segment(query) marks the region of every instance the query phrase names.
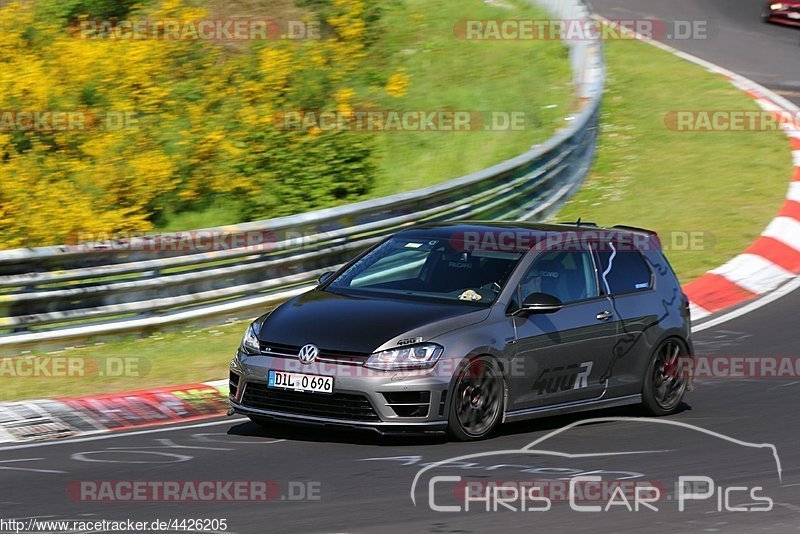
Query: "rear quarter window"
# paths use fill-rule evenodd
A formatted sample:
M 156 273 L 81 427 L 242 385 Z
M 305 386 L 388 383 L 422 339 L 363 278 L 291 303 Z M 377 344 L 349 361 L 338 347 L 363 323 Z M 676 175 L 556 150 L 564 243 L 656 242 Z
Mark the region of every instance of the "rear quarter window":
M 653 274 L 645 259 L 639 251 L 621 250 L 617 251 L 607 250 L 601 250 L 598 254 L 600 261 L 601 275 L 605 280 L 611 294 L 631 293 L 650 290 L 653 286 Z

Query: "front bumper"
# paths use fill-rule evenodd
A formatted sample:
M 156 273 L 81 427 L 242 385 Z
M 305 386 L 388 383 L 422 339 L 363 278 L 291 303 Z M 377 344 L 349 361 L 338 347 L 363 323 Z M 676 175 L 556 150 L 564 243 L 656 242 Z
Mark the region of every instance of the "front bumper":
M 294 359 L 261 355 L 247 355 L 240 353 L 231 363 L 231 387 L 230 404 L 233 412 L 264 419 L 321 426 L 370 430 L 383 434 L 422 434 L 443 432 L 447 425 L 447 393 L 452 375 L 440 376 L 437 368 L 411 373 L 373 371 L 353 364 L 313 364 L 305 365 Z M 274 370 L 334 377 L 334 394 L 307 393 L 267 388 L 269 370 Z M 424 401 L 414 401 L 413 405 L 421 408 L 412 418 L 399 415 L 408 406 L 402 397 L 417 395 Z
M 238 404 L 231 399 L 230 404 L 234 413 L 287 423 L 350 430 L 365 430 L 375 432 L 382 435 L 413 435 L 442 434 L 446 429 L 447 423 L 443 421 L 402 423 L 404 422 L 366 422 L 344 419 L 309 416 L 251 408 Z

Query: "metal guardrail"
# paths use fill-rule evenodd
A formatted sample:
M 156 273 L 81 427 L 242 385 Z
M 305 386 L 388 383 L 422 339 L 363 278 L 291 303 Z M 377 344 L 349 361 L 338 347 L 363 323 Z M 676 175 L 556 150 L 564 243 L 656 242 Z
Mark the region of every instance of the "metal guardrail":
M 0 348 L 156 328 L 169 324 L 211 317 L 238 316 L 261 309 L 307 290 L 321 273 L 332 270 L 385 235 L 419 222 L 463 219 L 524 220 L 549 216 L 580 187 L 592 163 L 597 140 L 600 106 L 605 74 L 601 44 L 597 41 L 568 42 L 577 92 L 583 103 L 582 110 L 569 121 L 568 126 L 546 142 L 517 157 L 487 169 L 431 187 L 364 202 L 286 217 L 212 229 L 73 246 L 58 246 L 0 251 Z M 561 19 L 588 19 L 592 16 L 583 0 L 535 0 Z M 187 249 L 182 245 L 203 241 L 210 246 Z

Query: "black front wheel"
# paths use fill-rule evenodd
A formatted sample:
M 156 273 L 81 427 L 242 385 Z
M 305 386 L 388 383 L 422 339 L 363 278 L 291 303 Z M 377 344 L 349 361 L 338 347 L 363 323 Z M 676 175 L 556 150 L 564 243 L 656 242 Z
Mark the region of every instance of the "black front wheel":
M 456 380 L 451 402 L 448 424 L 448 433 L 451 438 L 461 441 L 469 441 L 483 439 L 490 435 L 498 426 L 503 412 L 505 389 L 504 380 L 495 360 L 485 356 L 472 359 L 464 367 Z
M 676 339 L 670 339 L 665 341 L 658 347 L 650 361 L 645 378 L 642 396 L 642 403 L 648 414 L 655 416 L 671 415 L 678 411 L 688 386 L 687 352 L 682 342 Z

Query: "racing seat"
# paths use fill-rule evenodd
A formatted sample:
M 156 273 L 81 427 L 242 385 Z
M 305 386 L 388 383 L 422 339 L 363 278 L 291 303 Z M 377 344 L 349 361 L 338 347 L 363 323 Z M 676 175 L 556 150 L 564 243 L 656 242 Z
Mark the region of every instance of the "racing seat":
M 562 276 L 564 285 L 564 289 L 569 298 L 565 299 L 560 299 L 564 302 L 578 301 L 586 299 L 588 296 L 585 273 L 581 267 L 583 267 L 580 265 L 573 269 L 566 269 L 562 272 Z
M 548 294 L 556 297 L 563 302 L 567 297 L 567 289 L 565 283 L 563 265 L 558 261 L 542 261 L 535 268 L 534 276 L 540 277 L 540 287 L 539 292 Z
M 441 259 L 435 263 L 429 281 L 429 286 L 438 292 L 445 293 L 474 287 L 477 278 L 478 260 L 469 256 L 465 259 L 460 255 L 442 255 Z

